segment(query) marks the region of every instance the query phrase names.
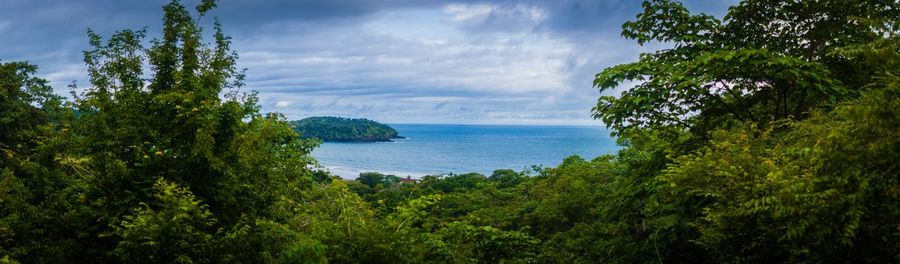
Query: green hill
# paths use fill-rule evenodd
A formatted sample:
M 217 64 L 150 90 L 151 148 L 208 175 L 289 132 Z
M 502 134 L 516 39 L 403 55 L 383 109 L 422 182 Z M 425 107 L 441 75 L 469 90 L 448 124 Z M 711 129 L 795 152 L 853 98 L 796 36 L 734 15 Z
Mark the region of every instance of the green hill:
M 300 120 L 290 122 L 298 133 L 304 138 L 318 138 L 327 142 L 375 142 L 390 141 L 393 139 L 401 138 L 396 130 L 389 126 L 378 122 L 366 119 L 356 119 L 336 117 L 311 117 Z

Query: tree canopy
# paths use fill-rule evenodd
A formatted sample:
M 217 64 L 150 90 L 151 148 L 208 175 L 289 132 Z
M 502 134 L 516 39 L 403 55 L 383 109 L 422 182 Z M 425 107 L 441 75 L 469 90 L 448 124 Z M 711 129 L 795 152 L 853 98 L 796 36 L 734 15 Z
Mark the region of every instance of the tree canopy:
M 667 0 L 644 1 L 644 12 L 623 25 L 622 35 L 641 44 L 653 41 L 669 44 L 671 48 L 641 55 L 638 61 L 608 68 L 597 75 L 593 83 L 603 91 L 615 89 L 627 81 L 639 82 L 634 87 L 624 90 L 619 97 L 607 96 L 600 97 L 594 116 L 621 132 L 630 128 L 663 127 L 688 128 L 697 133 L 702 133 L 730 121 L 751 122 L 763 128 L 774 121 L 805 118 L 813 109 L 832 106 L 837 102 L 857 95 L 864 89 L 861 85 L 871 81 L 872 69 L 863 67 L 855 59 L 840 55 L 839 49 L 869 43 L 882 39 L 887 30 L 891 30 L 900 14 L 896 1 L 743 1 L 730 9 L 722 21 L 706 14 L 692 14 L 679 2 Z

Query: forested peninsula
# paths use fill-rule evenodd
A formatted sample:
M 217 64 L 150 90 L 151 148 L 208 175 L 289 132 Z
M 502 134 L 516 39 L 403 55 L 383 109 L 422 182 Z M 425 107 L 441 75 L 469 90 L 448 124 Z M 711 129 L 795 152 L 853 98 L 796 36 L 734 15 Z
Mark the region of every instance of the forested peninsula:
M 326 142 L 382 142 L 402 138 L 395 129 L 387 125 L 372 120 L 359 118 L 359 119 L 326 116 L 328 117 L 311 117 L 300 120 L 289 122 L 298 134 L 304 138 L 316 138 Z
M 661 48 L 643 53 L 633 61 L 599 70 L 592 83 L 602 94 L 592 111 L 595 118 L 608 125 L 622 146 L 618 152 L 596 157 L 568 157 L 555 167 L 535 167 L 526 171 L 498 170 L 491 174 L 432 175 L 416 180 L 369 173 L 354 181 L 343 180 L 322 169 L 310 153 L 320 142 L 301 138 L 281 113 L 263 113 L 256 93 L 242 90 L 245 71 L 237 67 L 238 57 L 218 20 L 209 29 L 200 26 L 217 1 L 204 0 L 192 9 L 175 0 L 164 6 L 161 30 L 121 30 L 105 38 L 89 30 L 84 55 L 90 88 L 71 87 L 73 98 L 62 99 L 31 63 L 0 60 L 0 263 L 900 263 L 900 2 L 893 0 L 739 1 L 721 18 L 691 11 L 676 0 L 644 0 L 641 12 L 621 26 L 622 37 Z M 151 41 L 145 38 L 152 32 L 161 33 Z

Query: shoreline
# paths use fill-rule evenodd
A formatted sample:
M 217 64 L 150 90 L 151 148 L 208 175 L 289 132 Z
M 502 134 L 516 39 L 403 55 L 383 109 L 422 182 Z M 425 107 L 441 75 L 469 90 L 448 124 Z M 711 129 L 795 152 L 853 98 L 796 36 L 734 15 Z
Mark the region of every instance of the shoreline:
M 403 178 L 410 177 L 415 179 L 419 179 L 425 176 L 430 175 L 435 175 L 435 173 L 414 172 L 410 172 L 390 171 L 385 170 L 365 169 L 342 166 L 331 165 L 321 164 L 324 169 L 332 174 L 340 177 L 346 180 L 353 180 L 358 178 L 359 174 L 365 172 L 376 172 L 389 175 L 394 175 Z

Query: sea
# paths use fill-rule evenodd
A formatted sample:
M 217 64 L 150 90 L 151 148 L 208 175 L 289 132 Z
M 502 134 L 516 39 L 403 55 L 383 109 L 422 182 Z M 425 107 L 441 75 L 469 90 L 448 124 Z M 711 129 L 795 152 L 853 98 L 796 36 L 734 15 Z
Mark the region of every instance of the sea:
M 524 125 L 457 125 L 435 124 L 389 124 L 405 138 L 387 142 L 363 143 L 344 143 L 328 142 L 315 149 L 312 154 L 322 165 L 334 174 L 346 179 L 354 179 L 362 172 L 373 171 L 405 177 L 419 178 L 426 175 L 442 175 L 475 172 L 487 175 L 498 169 L 510 169 L 521 171 L 529 169 L 533 166 L 552 167 L 556 166 L 566 157 L 577 155 L 589 160 L 604 154 L 613 154 L 620 148 L 605 127 L 596 126 Z

